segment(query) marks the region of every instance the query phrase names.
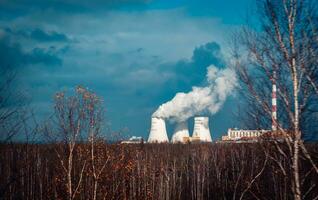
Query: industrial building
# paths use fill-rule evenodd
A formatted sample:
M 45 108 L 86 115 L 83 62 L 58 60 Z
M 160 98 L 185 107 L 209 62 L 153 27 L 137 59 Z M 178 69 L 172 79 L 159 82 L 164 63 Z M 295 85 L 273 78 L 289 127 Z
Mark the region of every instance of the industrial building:
M 169 142 L 169 140 L 167 134 L 166 127 L 164 119 L 155 117 L 152 117 L 151 120 L 151 128 L 150 133 L 148 138 L 148 142 L 151 143 L 162 143 Z
M 144 142 L 142 137 L 133 136 L 127 140 L 125 140 L 121 141 L 121 144 L 139 144 Z
M 188 126 L 186 121 L 182 122 L 179 122 L 176 126 L 174 133 L 171 140 L 172 143 L 182 143 L 186 142 L 185 140 L 190 137 L 189 134 Z
M 180 122 L 177 123 L 176 127 L 171 140 L 172 143 L 177 143 L 200 142 L 212 142 L 212 139 L 209 127 L 209 117 L 194 117 L 194 127 L 192 137 L 189 134 L 188 126 L 186 121 Z M 277 135 L 277 125 L 278 127 L 277 118 L 277 106 L 276 91 L 277 93 L 275 78 L 275 72 L 272 79 L 272 111 L 271 115 L 272 119 L 272 126 L 271 130 L 248 130 L 233 128 L 235 129 L 229 128 L 226 136 L 222 136 L 222 141 L 252 140 L 254 140 L 263 135 Z M 169 142 L 169 141 L 166 129 L 165 120 L 162 118 L 156 117 L 152 117 L 151 122 L 151 128 L 148 140 L 149 143 L 165 143 Z
M 244 139 L 254 139 L 259 137 L 265 133 L 267 133 L 271 131 L 272 130 L 242 130 L 235 128 L 233 129 L 229 128 L 226 136 L 222 136 L 222 141 L 232 141 Z
M 195 117 L 194 120 L 194 128 L 192 136 L 194 138 L 192 139 L 199 138 L 200 141 L 205 142 L 212 142 L 212 140 L 209 128 L 209 118 L 207 117 Z
M 186 121 L 177 123 L 176 127 L 171 140 L 172 143 L 177 143 L 200 142 L 212 142 L 212 139 L 211 134 L 209 128 L 209 118 L 207 117 L 195 117 L 194 120 L 194 127 L 192 135 L 192 137 L 190 137 L 187 123 Z M 153 117 L 151 120 L 151 128 L 148 140 L 149 143 L 162 143 L 169 142 L 168 138 L 164 119 L 160 118 Z
M 276 95 L 277 91 L 275 79 L 276 79 L 276 76 L 274 72 L 272 79 L 272 99 L 271 97 L 272 104 L 272 110 L 271 114 L 272 122 L 272 129 L 270 130 L 247 130 L 234 128 L 234 129 L 229 128 L 226 136 L 222 136 L 222 141 L 228 141 L 247 140 L 254 140 L 261 136 L 265 135 L 269 135 L 277 137 L 277 125 L 278 127 L 277 118 L 277 99 Z

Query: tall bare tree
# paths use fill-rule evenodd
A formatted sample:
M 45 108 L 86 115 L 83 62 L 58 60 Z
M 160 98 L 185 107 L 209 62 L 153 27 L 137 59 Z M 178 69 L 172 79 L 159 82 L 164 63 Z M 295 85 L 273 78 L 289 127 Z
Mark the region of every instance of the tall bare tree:
M 317 59 L 317 36 L 314 31 L 318 27 L 316 22 L 312 23 L 312 19 L 316 19 L 317 14 L 316 10 L 311 6 L 313 2 L 305 0 L 260 0 L 257 5 L 260 16 L 260 23 L 261 27 L 257 29 L 244 28 L 236 38 L 234 55 L 236 68 L 242 84 L 242 90 L 249 92 L 245 95 L 249 101 L 250 110 L 248 119 L 256 121 L 254 124 L 262 124 L 268 127 L 272 120 L 271 115 L 271 85 L 274 80 L 278 86 L 279 117 L 278 126 L 279 132 L 285 136 L 290 155 L 293 174 L 292 188 L 294 193 L 294 199 L 301 199 L 302 193 L 301 194 L 300 159 L 299 161 L 301 149 L 306 157 L 311 160 L 302 142 L 302 128 L 306 125 L 301 123 L 308 113 L 306 112 L 317 99 L 317 68 L 315 64 Z M 312 121 L 309 123 L 317 123 L 317 118 Z M 314 169 L 318 172 L 317 167 L 312 163 Z
M 104 142 L 102 137 L 100 133 L 101 131 L 103 120 L 103 115 L 104 109 L 103 111 L 102 101 L 95 93 L 91 92 L 86 89 L 82 87 L 78 87 L 77 89 L 83 96 L 84 101 L 84 105 L 86 109 L 85 118 L 87 121 L 87 129 L 90 154 L 90 169 L 88 174 L 93 178 L 93 186 L 92 199 L 95 200 L 97 199 L 97 194 L 100 178 L 102 174 L 110 159 L 107 154 L 107 159 L 97 159 L 100 158 L 99 154 L 103 152 L 100 147 L 103 147 Z
M 79 145 L 82 140 L 88 135 L 88 128 L 87 128 L 90 124 L 88 116 L 90 112 L 91 106 L 88 102 L 91 94 L 82 87 L 78 86 L 75 91 L 75 95 L 71 96 L 66 96 L 65 92 L 60 92 L 56 94 L 55 99 L 55 116 L 57 124 L 57 132 L 50 133 L 51 139 L 53 135 L 56 142 L 61 142 L 63 143 L 57 147 L 61 147 L 55 150 L 58 156 L 63 170 L 66 176 L 66 186 L 69 200 L 74 199 L 80 188 L 84 173 L 84 171 L 87 165 L 87 159 L 84 151 L 80 151 Z M 73 176 L 74 166 L 74 155 L 80 156 L 84 160 L 80 170 L 78 180 Z

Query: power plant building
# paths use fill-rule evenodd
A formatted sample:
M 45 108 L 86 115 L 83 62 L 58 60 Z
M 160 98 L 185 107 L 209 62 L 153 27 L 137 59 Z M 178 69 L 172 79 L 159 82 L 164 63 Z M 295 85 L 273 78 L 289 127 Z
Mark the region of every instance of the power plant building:
M 276 81 L 275 83 L 276 76 L 275 71 L 272 78 L 272 99 L 271 97 L 272 105 L 272 110 L 271 114 L 272 122 L 272 129 L 270 130 L 241 130 L 234 128 L 236 129 L 228 129 L 227 135 L 226 136 L 222 136 L 222 140 L 225 141 L 231 141 L 245 139 L 253 139 L 261 136 L 265 134 L 265 133 L 269 133 L 273 132 L 276 133 L 277 131 L 278 124 L 277 121 L 277 99 L 276 92 L 277 94 Z
M 182 122 L 179 122 L 176 126 L 174 133 L 171 140 L 172 143 L 185 143 L 189 137 L 189 133 L 188 126 L 186 121 Z
M 151 122 L 151 128 L 148 140 L 149 143 L 162 143 L 169 142 L 168 135 L 167 137 L 166 127 L 164 119 L 155 117 L 152 117 Z
M 172 143 L 176 143 L 199 142 L 212 142 L 212 138 L 210 133 L 209 124 L 209 118 L 207 117 L 195 117 L 194 120 L 194 127 L 192 137 L 190 137 L 188 128 L 187 121 L 179 122 L 177 123 L 173 134 L 171 140 Z M 151 128 L 148 140 L 148 143 L 162 143 L 169 142 L 169 140 L 167 134 L 166 127 L 164 119 L 156 117 L 152 117 L 151 122 Z
M 259 137 L 265 133 L 269 132 L 269 130 L 242 130 L 238 129 L 234 128 L 236 129 L 228 129 L 227 135 L 222 137 L 222 140 L 239 140 L 243 138 L 255 138 Z
M 192 136 L 192 138 L 197 138 L 202 142 L 212 142 L 212 140 L 209 128 L 209 118 L 207 117 L 195 117 L 194 120 L 194 128 Z

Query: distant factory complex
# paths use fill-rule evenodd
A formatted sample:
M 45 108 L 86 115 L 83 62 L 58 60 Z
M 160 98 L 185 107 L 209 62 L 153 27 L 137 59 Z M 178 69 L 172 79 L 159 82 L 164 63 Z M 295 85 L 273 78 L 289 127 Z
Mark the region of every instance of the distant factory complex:
M 149 136 L 147 142 L 150 143 L 184 143 L 207 142 L 212 142 L 212 139 L 209 127 L 209 118 L 205 116 L 198 116 L 194 117 L 194 126 L 192 135 L 190 137 L 187 121 L 184 117 L 179 118 L 180 120 L 174 120 L 177 121 L 174 131 L 170 142 L 168 136 L 166 129 L 165 119 L 170 119 L 165 112 L 168 107 L 168 110 L 173 110 L 175 104 L 171 103 L 174 100 L 178 100 L 178 103 L 185 101 L 181 98 L 185 98 L 185 94 L 178 94 L 176 98 L 164 105 L 159 107 L 158 111 L 152 116 L 151 121 L 151 126 Z M 226 135 L 222 136 L 222 141 L 226 142 L 245 141 L 257 141 L 260 137 L 265 136 L 262 138 L 274 137 L 277 139 L 281 139 L 282 137 L 277 130 L 278 126 L 277 119 L 277 105 L 276 92 L 277 92 L 275 80 L 275 73 L 272 80 L 272 86 L 271 105 L 272 103 L 271 114 L 272 125 L 271 129 L 265 130 L 260 129 L 256 130 L 248 130 L 233 128 L 229 128 Z M 123 143 L 139 143 L 145 141 L 140 137 L 132 137 L 127 141 L 123 141 Z M 168 112 L 169 116 L 176 116 L 171 113 L 173 112 Z
M 187 122 L 180 122 L 177 124 L 171 140 L 172 143 L 176 143 L 199 142 L 212 142 L 212 139 L 209 128 L 209 118 L 207 117 L 195 117 L 194 120 L 194 128 L 192 136 L 190 138 Z M 151 128 L 148 140 L 149 143 L 158 143 L 169 142 L 164 119 L 155 117 L 154 116 L 151 120 Z
M 212 139 L 209 127 L 209 118 L 200 116 L 194 118 L 194 127 L 193 132 L 191 137 L 188 129 L 187 121 L 178 122 L 175 127 L 175 130 L 172 136 L 171 141 L 173 143 L 178 143 L 201 142 L 212 142 Z M 266 133 L 277 132 L 277 110 L 276 89 L 276 85 L 274 79 L 272 81 L 272 112 L 271 116 L 272 120 L 272 130 L 245 130 L 234 128 L 235 129 L 229 128 L 226 136 L 222 136 L 222 141 L 227 141 L 250 140 L 255 140 Z M 169 140 L 164 119 L 159 117 L 151 117 L 151 127 L 148 139 L 148 143 L 165 143 L 169 142 Z
M 261 136 L 267 133 L 271 132 L 271 130 L 241 130 L 236 128 L 232 129 L 230 129 L 232 128 L 228 129 L 227 135 L 223 136 L 222 137 L 222 141 L 229 141 L 246 140 L 251 140 L 256 139 Z
M 192 136 L 190 136 L 187 122 L 181 122 L 177 123 L 173 134 L 171 139 L 171 143 L 185 143 L 212 142 L 212 139 L 209 127 L 209 117 L 194 117 L 194 127 L 193 131 Z M 229 128 L 226 136 L 222 136 L 222 141 L 256 140 L 261 136 L 267 133 L 273 132 L 270 130 L 244 130 L 235 128 L 233 129 Z M 147 143 L 168 143 L 169 141 L 168 135 L 166 130 L 165 119 L 153 117 L 151 120 L 151 128 Z

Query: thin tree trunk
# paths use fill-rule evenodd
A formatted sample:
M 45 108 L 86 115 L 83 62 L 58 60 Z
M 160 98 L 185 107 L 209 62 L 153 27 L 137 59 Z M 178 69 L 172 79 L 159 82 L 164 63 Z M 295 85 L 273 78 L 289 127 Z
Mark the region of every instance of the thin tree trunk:
M 98 183 L 96 179 L 94 182 L 94 189 L 93 200 L 96 200 L 97 195 L 97 191 Z
M 72 167 L 72 151 L 70 150 L 68 161 L 68 168 L 67 175 L 68 183 L 67 188 L 68 186 L 68 192 L 69 200 L 72 200 L 72 177 L 71 173 Z
M 298 106 L 299 108 L 298 97 L 298 80 L 297 75 L 294 71 L 293 77 L 294 83 L 293 82 L 294 98 L 294 105 L 295 113 L 294 130 L 295 134 L 294 143 L 293 165 L 294 182 L 295 190 L 294 199 L 296 200 L 300 200 L 301 198 L 300 180 L 299 173 L 299 147 L 301 138 L 301 134 L 299 130 L 299 111 Z M 294 65 L 294 70 L 297 70 L 296 69 L 296 67 Z M 293 66 L 295 61 L 293 58 Z
M 290 40 L 292 55 L 292 61 L 291 65 L 292 69 L 293 87 L 294 107 L 294 135 L 295 133 L 294 141 L 294 145 L 293 164 L 293 168 L 294 180 L 295 190 L 294 199 L 296 200 L 300 200 L 301 198 L 300 180 L 299 173 L 299 147 L 301 138 L 301 134 L 299 128 L 299 106 L 298 95 L 299 91 L 298 87 L 298 80 L 295 55 L 296 54 L 294 40 L 294 34 L 293 25 L 290 21 L 289 25 L 290 33 Z

